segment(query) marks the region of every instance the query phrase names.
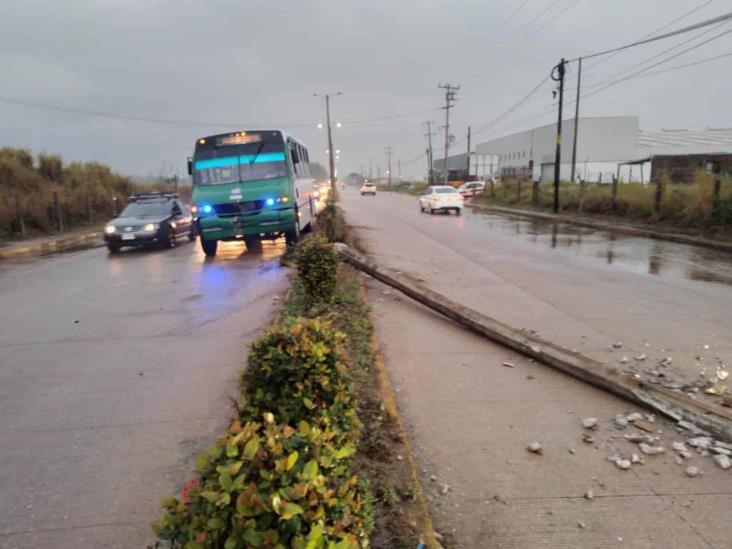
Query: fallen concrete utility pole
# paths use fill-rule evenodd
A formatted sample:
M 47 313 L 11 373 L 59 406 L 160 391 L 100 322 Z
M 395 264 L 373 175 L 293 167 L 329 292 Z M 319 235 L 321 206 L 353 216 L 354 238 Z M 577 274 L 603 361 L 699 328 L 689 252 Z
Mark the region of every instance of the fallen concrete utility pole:
M 727 442 L 732 442 L 732 411 L 719 405 L 694 401 L 687 396 L 659 387 L 654 387 L 623 374 L 617 369 L 513 328 L 474 310 L 452 301 L 397 272 L 377 264 L 357 253 L 344 244 L 337 244 L 336 248 L 342 259 L 364 272 L 396 289 L 418 302 L 440 313 L 476 333 L 583 381 L 610 392 L 629 401 L 651 409 L 686 426 L 690 423 Z

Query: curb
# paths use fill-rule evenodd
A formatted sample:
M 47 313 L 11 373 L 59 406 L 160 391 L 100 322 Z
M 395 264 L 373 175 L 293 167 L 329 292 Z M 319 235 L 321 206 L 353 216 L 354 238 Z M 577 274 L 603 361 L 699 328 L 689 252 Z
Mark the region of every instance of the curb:
M 499 206 L 493 206 L 478 204 L 468 204 L 468 207 L 483 211 L 505 213 L 580 226 L 606 231 L 648 238 L 704 247 L 727 252 L 732 252 L 732 242 L 711 240 L 707 238 L 652 230 L 625 225 L 617 225 L 600 221 L 587 220 L 571 216 L 567 216 Z
M 53 240 L 43 241 L 31 246 L 11 246 L 6 249 L 0 248 L 0 260 L 26 258 L 62 253 L 103 246 L 102 232 L 92 232 L 78 235 L 63 237 Z
M 394 419 L 397 431 L 404 445 L 406 457 L 409 466 L 411 481 L 414 493 L 414 499 L 418 506 L 421 521 L 424 532 L 424 538 L 423 543 L 430 549 L 438 549 L 442 547 L 437 540 L 428 505 L 420 482 L 418 478 L 417 468 L 407 434 L 399 413 L 393 391 L 374 330 L 372 329 L 371 344 L 375 367 L 378 375 L 378 387 L 385 410 Z M 365 289 L 361 289 L 365 294 Z M 369 319 L 373 326 L 373 321 Z

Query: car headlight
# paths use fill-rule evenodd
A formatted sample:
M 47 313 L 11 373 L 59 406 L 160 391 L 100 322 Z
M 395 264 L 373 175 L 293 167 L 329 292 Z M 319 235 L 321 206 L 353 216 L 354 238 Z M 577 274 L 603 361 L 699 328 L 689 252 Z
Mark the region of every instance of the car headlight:
M 152 232 L 156 231 L 159 227 L 159 224 L 155 223 L 150 223 L 145 225 L 144 230 L 146 232 Z
M 107 225 L 104 230 L 106 234 L 114 234 L 116 231 L 116 227 L 113 225 Z

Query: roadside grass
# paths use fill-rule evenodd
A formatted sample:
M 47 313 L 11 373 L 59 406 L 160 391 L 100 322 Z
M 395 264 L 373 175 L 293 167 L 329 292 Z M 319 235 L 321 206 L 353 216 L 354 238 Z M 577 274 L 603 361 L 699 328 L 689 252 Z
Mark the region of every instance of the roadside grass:
M 662 181 L 662 198 L 659 212 L 655 215 L 653 207 L 656 191 L 656 184 L 626 183 L 620 181 L 616 208 L 612 204 L 612 184 L 587 183 L 582 197 L 580 185 L 564 182 L 560 183 L 560 212 L 565 213 L 577 213 L 626 219 L 632 222 L 664 225 L 705 233 L 731 234 L 732 230 L 732 177 L 723 177 L 721 186 L 719 210 L 716 216 L 711 216 L 713 188 L 713 180 L 708 174 L 700 172 L 691 184 L 673 184 L 667 181 Z M 553 206 L 553 185 L 549 183 L 539 185 L 538 202 L 534 202 L 532 196 L 532 182 L 505 182 L 496 185 L 492 195 L 488 186 L 483 195 L 474 199 L 475 204 L 513 206 L 526 209 L 551 210 Z

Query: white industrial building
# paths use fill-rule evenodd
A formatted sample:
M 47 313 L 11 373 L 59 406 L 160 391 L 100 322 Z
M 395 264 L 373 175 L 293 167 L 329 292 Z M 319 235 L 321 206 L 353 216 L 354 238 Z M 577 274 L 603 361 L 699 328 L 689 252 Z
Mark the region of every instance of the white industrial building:
M 622 117 L 588 117 L 579 119 L 575 178 L 582 178 L 588 181 L 611 181 L 620 163 L 638 159 L 639 118 L 634 116 Z M 476 167 L 480 170 L 484 165 L 487 156 L 495 162 L 494 174 L 505 178 L 518 177 L 548 181 L 553 180 L 556 143 L 556 127 L 555 123 L 478 144 L 475 149 Z M 574 119 L 563 121 L 560 174 L 561 180 L 570 180 L 571 166 L 574 138 Z
M 640 130 L 638 116 L 588 117 L 579 119 L 576 159 L 575 180 L 581 179 L 592 182 L 611 182 L 613 177 L 618 175 L 622 181 L 646 182 L 650 180 L 652 159 L 665 156 L 702 155 L 729 155 L 732 150 L 732 129 L 710 129 L 694 130 L 678 129 Z M 470 156 L 470 174 L 479 178 L 499 177 L 509 179 L 552 181 L 554 177 L 556 138 L 556 123 L 554 123 L 477 144 Z M 575 119 L 563 120 L 560 177 L 564 181 L 571 179 L 571 167 L 574 139 Z M 448 157 L 448 167 L 452 179 L 462 179 L 467 173 L 468 159 L 467 152 Z M 443 159 L 436 159 L 433 163 L 434 171 L 439 174 L 443 171 Z

